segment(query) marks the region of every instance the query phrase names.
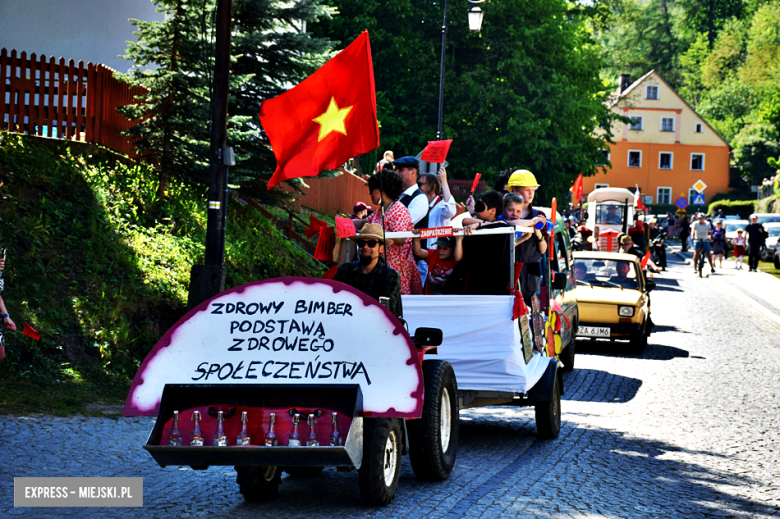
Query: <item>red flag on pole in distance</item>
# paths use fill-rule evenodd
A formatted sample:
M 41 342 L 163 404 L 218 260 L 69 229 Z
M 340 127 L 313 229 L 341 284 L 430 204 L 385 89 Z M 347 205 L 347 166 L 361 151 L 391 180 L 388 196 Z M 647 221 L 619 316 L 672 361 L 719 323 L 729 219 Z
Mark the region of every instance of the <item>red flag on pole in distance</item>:
M 41 336 L 39 332 L 38 332 L 25 322 L 24 325 L 22 333 L 32 338 L 37 341 L 38 340 L 39 340 Z
M 295 87 L 281 95 L 262 103 L 259 114 L 262 125 L 270 140 L 278 165 L 268 185 L 269 190 L 278 183 L 293 178 L 318 175 L 322 170 L 335 169 L 350 158 L 377 148 L 380 144 L 377 116 L 374 75 L 368 31 L 364 31 L 356 40 Z
M 572 194 L 572 203 L 576 201 L 578 202 L 582 199 L 583 193 L 583 186 L 582 184 L 583 180 L 583 176 L 581 172 L 570 190 Z

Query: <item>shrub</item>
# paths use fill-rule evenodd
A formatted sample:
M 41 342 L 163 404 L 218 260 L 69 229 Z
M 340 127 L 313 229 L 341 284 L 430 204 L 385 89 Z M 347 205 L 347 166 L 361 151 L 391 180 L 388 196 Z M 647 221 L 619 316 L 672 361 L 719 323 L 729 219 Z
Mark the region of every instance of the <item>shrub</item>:
M 720 200 L 710 204 L 708 210 L 709 214 L 717 214 L 718 209 L 723 209 L 724 214 L 738 214 L 743 219 L 747 219 L 751 213 L 755 212 L 755 201 L 732 200 Z

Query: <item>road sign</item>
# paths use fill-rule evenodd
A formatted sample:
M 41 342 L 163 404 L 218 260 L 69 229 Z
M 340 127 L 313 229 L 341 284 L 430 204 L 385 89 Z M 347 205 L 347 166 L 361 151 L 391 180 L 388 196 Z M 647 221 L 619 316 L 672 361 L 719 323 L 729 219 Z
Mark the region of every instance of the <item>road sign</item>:
M 696 193 L 693 198 L 692 205 L 696 205 L 701 206 L 705 205 L 705 195 L 700 193 Z
M 688 203 L 687 199 L 685 197 L 681 197 L 676 200 L 675 204 L 678 209 L 684 209 L 687 207 Z
M 702 193 L 707 187 L 707 185 L 700 179 L 693 184 L 692 188 L 698 192 L 698 193 Z

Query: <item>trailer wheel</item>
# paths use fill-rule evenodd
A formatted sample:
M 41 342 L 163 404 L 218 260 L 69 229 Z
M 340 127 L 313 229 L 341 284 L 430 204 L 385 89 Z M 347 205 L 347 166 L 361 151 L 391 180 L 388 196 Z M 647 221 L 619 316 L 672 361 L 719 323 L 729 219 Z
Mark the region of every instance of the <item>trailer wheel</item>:
M 560 432 L 561 424 L 561 409 L 560 386 L 558 376 L 556 373 L 553 389 L 553 400 L 550 402 L 542 402 L 535 405 L 535 416 L 537 429 L 539 437 L 543 439 L 553 439 L 557 438 Z
M 300 478 L 313 478 L 319 476 L 323 471 L 325 467 L 319 467 L 300 466 L 296 467 L 285 467 L 283 471 L 293 477 Z
M 358 479 L 361 497 L 364 502 L 369 505 L 388 505 L 395 496 L 399 484 L 401 461 L 401 427 L 398 419 L 384 418 L 365 418 L 364 422 L 363 437 L 363 457 Z
M 281 480 L 281 468 L 274 466 L 255 466 L 245 467 L 235 466 L 237 474 L 236 480 L 239 485 L 240 492 L 246 501 L 267 501 L 278 497 L 278 490 Z
M 445 480 L 453 470 L 456 458 L 459 436 L 459 412 L 457 383 L 454 371 L 450 363 L 442 360 L 425 360 L 422 367 L 425 386 L 425 395 L 422 415 L 420 419 L 407 421 L 407 427 L 409 434 L 410 460 L 417 478 L 424 480 Z

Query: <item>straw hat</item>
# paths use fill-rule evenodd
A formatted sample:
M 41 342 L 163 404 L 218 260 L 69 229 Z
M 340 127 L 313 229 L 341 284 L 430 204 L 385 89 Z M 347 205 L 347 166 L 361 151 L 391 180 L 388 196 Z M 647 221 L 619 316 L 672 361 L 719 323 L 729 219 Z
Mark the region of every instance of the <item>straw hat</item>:
M 375 239 L 379 241 L 384 245 L 384 241 L 382 227 L 378 224 L 373 223 L 369 223 L 364 225 L 356 237 L 358 239 Z

